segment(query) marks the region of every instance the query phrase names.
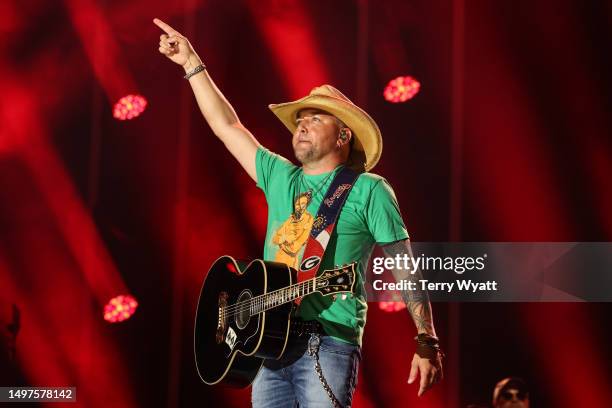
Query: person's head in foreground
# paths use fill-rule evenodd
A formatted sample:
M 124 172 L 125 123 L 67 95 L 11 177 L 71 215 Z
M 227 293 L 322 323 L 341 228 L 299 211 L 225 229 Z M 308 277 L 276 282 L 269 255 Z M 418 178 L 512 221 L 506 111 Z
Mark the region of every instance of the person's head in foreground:
M 493 408 L 529 408 L 530 403 L 529 398 L 529 392 L 526 383 L 521 378 L 515 377 L 508 377 L 498 382 L 494 390 L 493 397 Z

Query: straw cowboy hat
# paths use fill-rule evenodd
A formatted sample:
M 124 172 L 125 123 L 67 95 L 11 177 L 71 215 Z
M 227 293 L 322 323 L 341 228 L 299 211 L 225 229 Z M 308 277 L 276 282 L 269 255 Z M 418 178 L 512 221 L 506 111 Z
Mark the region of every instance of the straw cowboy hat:
M 360 170 L 369 171 L 376 165 L 380 158 L 382 151 L 382 138 L 380 130 L 374 120 L 364 111 L 356 105 L 338 90 L 330 85 L 323 85 L 313 89 L 309 95 L 292 102 L 268 105 L 271 110 L 293 134 L 296 129 L 296 119 L 299 111 L 306 108 L 320 109 L 333 115 L 346 124 L 352 131 L 354 143 L 350 159 L 353 166 Z

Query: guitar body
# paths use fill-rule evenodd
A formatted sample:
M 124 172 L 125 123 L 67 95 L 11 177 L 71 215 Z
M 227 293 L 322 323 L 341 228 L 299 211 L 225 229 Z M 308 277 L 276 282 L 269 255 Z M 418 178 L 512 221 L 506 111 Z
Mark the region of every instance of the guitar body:
M 279 305 L 272 309 L 251 315 L 252 309 L 250 305 L 253 298 L 290 286 L 296 282 L 296 271 L 283 264 L 259 260 L 255 260 L 247 265 L 229 256 L 222 256 L 211 266 L 203 285 L 197 306 L 194 341 L 194 349 L 197 369 L 201 379 L 208 385 L 220 383 L 241 387 L 250 385 L 260 369 L 264 359 L 276 359 L 281 357 L 285 349 L 289 333 L 290 319 L 293 307 L 292 302 Z

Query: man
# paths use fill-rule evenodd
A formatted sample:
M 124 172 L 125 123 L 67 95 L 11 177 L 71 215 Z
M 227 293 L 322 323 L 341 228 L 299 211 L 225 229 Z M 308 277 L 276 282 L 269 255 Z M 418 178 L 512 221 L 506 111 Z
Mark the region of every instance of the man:
M 381 133 L 373 119 L 336 89 L 328 85 L 316 88 L 307 96 L 297 101 L 269 106 L 293 135 L 292 146 L 300 167 L 265 149 L 241 123 L 232 107 L 216 86 L 187 39 L 160 19 L 153 22 L 165 32 L 160 37 L 159 52 L 184 68 L 202 114 L 214 133 L 266 195 L 269 216 L 264 255 L 265 260 L 280 260 L 294 268 L 300 263 L 310 230 L 325 221 L 313 218 L 335 176 L 346 166 L 361 172 L 347 197 L 321 263 L 321 270 L 332 268 L 336 265 L 357 262 L 356 290 L 353 296 L 324 297 L 316 293 L 306 297 L 301 302 L 292 323 L 290 344 L 280 360 L 267 360 L 253 383 L 252 402 L 255 407 L 313 407 L 350 406 L 355 385 L 367 305 L 365 300 L 364 275 L 374 244 L 380 244 L 388 256 L 411 254 L 408 237 L 393 191 L 384 178 L 366 172 L 378 163 L 382 149 Z M 408 382 L 412 384 L 420 373 L 419 397 L 442 376 L 441 357 L 426 293 L 404 292 L 403 296 L 419 333 Z M 404 270 L 393 271 L 395 279 L 416 279 L 418 275 L 410 275 Z
M 530 408 L 529 392 L 526 383 L 521 378 L 515 377 L 509 377 L 498 382 L 493 393 L 493 408 Z

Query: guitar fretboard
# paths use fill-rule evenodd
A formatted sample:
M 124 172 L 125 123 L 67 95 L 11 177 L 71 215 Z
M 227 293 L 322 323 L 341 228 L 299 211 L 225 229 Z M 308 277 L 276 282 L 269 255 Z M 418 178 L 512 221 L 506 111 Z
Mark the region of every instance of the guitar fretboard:
M 249 312 L 251 316 L 253 316 L 281 305 L 293 301 L 298 298 L 305 296 L 315 291 L 317 282 L 316 283 L 316 277 L 269 293 L 267 293 L 250 299 Z
M 275 291 L 263 294 L 241 302 L 230 305 L 220 310 L 222 318 L 225 319 L 230 316 L 234 317 L 248 312 L 249 316 L 253 316 L 274 308 L 314 292 L 316 289 L 318 281 L 320 277 L 316 277 L 311 279 L 282 288 Z

